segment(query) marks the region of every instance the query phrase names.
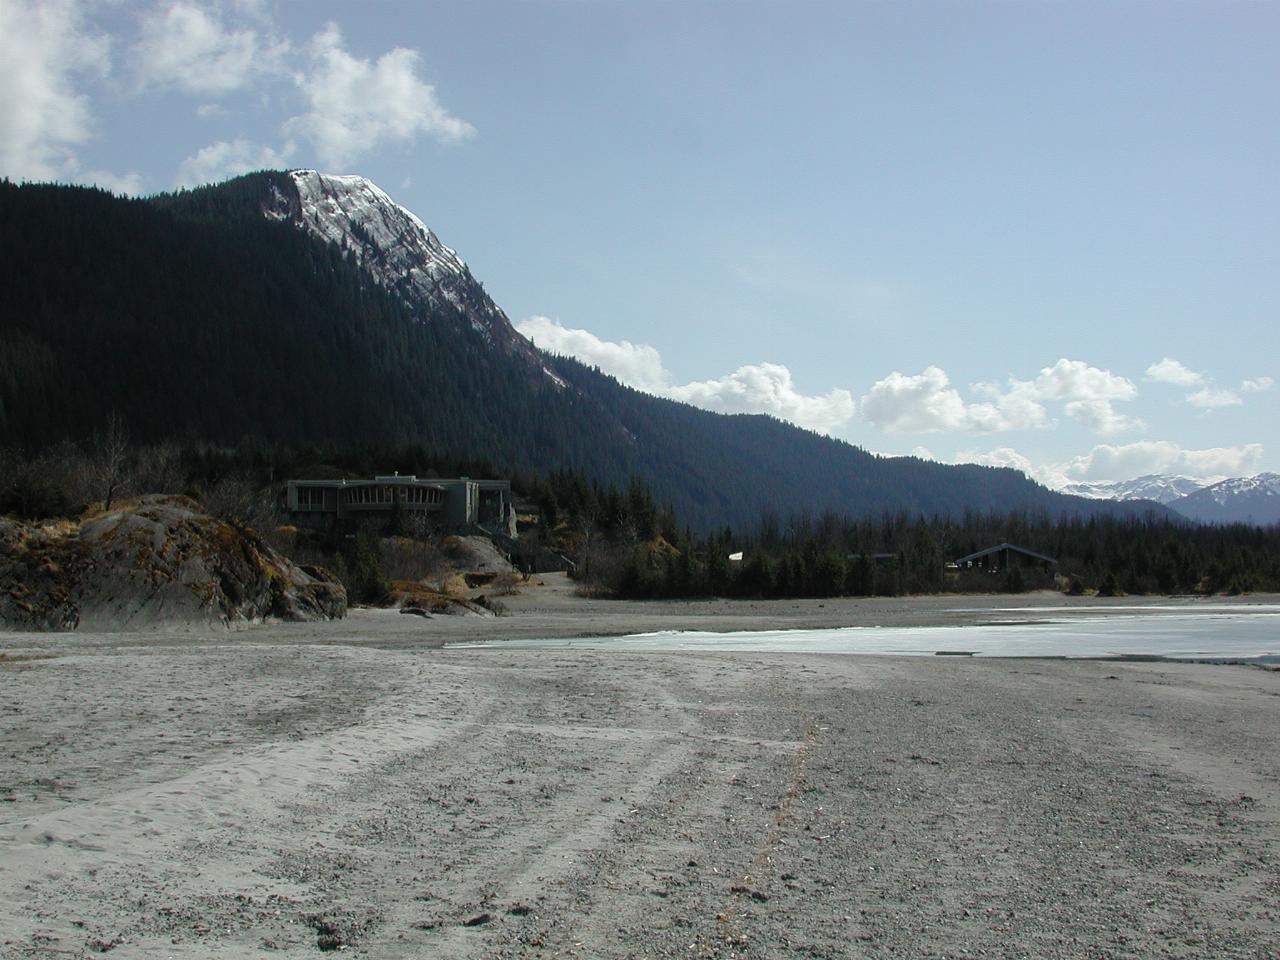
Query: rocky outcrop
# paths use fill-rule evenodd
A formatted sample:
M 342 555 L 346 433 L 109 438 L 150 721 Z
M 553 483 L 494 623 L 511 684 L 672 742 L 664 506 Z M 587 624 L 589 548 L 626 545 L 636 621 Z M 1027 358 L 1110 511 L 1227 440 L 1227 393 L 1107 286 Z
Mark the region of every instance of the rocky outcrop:
M 296 566 L 251 531 L 231 526 L 204 513 L 195 502 L 185 497 L 147 496 L 82 520 L 33 525 L 0 518 L 0 627 L 23 630 L 124 630 L 232 626 L 272 619 L 296 621 L 331 619 L 346 615 L 346 590 L 322 569 Z

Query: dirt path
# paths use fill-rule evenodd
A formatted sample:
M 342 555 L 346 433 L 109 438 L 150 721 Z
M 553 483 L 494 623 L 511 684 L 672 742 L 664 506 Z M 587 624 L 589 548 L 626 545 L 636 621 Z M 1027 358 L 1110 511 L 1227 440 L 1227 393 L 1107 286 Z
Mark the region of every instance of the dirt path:
M 779 655 L 619 655 L 563 651 L 389 650 L 308 644 L 304 627 L 294 645 L 233 639 L 191 646 L 86 644 L 78 654 L 0 664 L 0 956 L 230 957 L 314 955 L 331 949 L 368 957 L 1275 957 L 1280 934 L 1280 778 L 1280 676 L 1253 669 L 1176 665 Z

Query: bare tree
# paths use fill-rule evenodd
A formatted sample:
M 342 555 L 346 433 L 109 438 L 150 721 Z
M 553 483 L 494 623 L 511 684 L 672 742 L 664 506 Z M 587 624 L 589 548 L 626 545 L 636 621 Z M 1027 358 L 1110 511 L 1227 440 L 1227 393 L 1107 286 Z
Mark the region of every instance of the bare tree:
M 180 493 L 184 489 L 186 477 L 182 471 L 180 449 L 172 441 L 138 449 L 134 459 L 133 480 L 136 489 L 142 492 L 172 494 Z
M 113 498 L 125 484 L 127 480 L 126 470 L 129 453 L 129 443 L 127 430 L 120 416 L 114 410 L 109 416 L 102 432 L 95 438 L 93 471 L 98 490 L 103 493 L 103 511 L 110 509 Z
M 278 522 L 276 506 L 271 488 L 263 488 L 249 475 L 240 474 L 224 477 L 208 486 L 200 499 L 206 511 L 215 517 L 238 527 L 252 529 L 259 532 L 269 532 Z

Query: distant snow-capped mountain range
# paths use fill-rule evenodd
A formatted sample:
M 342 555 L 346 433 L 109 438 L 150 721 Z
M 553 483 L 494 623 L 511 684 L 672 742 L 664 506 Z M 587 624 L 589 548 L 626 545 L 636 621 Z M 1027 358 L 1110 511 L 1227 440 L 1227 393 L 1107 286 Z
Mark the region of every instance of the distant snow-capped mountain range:
M 1060 492 L 1097 499 L 1128 500 L 1145 499 L 1168 504 L 1217 482 L 1223 478 L 1205 480 L 1173 475 L 1147 475 L 1128 480 L 1109 482 L 1082 482 L 1064 486 Z
M 1069 484 L 1060 492 L 1097 499 L 1126 500 L 1152 500 L 1166 505 L 1180 514 L 1194 520 L 1212 523 L 1231 523 L 1238 522 L 1264 524 L 1280 523 L 1280 473 L 1261 473 L 1251 478 L 1200 479 L 1169 475 L 1148 475 L 1124 481 Z

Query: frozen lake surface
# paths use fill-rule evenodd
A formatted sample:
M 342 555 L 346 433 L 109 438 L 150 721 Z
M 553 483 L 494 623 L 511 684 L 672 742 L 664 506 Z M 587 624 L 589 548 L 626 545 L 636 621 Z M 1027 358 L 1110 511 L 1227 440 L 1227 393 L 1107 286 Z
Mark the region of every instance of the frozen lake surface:
M 838 629 L 719 632 L 689 631 L 652 633 L 628 636 L 506 641 L 503 647 L 601 649 L 631 651 L 786 652 L 909 655 L 968 654 L 979 656 L 1098 657 L 1135 655 L 1206 659 L 1225 658 L 1280 658 L 1280 605 L 1237 605 L 1201 606 L 1189 613 L 1186 607 L 1111 607 L 1105 612 L 1081 613 L 1078 607 L 1011 607 L 982 611 L 990 617 L 986 622 L 966 626 L 894 627 L 858 626 Z

